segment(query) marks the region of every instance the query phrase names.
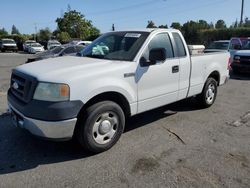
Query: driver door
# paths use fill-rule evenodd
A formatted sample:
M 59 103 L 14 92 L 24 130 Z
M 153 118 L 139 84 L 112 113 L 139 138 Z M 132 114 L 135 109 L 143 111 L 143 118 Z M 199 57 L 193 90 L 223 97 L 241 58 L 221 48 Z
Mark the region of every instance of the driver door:
M 156 64 L 148 66 L 143 66 L 140 62 L 137 70 L 137 77 L 136 77 L 138 85 L 138 113 L 152 109 L 161 106 L 174 102 L 178 99 L 179 79 L 179 59 L 174 57 L 173 47 L 168 33 L 161 33 L 154 36 L 149 43 L 144 52 L 141 59 L 148 60 L 149 58 L 149 50 L 157 48 L 165 48 L 166 52 L 167 59 L 162 62 L 157 62 Z

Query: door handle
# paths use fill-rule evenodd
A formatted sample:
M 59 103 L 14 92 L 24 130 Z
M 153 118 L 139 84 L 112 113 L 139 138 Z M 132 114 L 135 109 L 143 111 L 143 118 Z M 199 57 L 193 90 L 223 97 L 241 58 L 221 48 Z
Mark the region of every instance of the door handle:
M 173 66 L 172 69 L 172 73 L 176 73 L 179 72 L 179 66 L 177 65 L 175 66 Z

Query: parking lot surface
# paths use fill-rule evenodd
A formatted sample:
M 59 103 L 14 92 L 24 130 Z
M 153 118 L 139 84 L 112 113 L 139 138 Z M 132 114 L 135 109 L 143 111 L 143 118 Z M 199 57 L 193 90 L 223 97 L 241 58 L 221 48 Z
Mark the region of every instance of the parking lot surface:
M 219 88 L 217 99 L 214 105 L 207 109 L 199 109 L 194 99 L 186 100 L 135 116 L 127 121 L 126 130 L 117 144 L 109 151 L 96 155 L 86 152 L 73 141 L 63 142 L 56 142 L 40 140 L 27 132 L 11 125 L 10 116 L 5 113 L 7 108 L 6 95 L 9 84 L 11 69 L 20 64 L 24 63 L 29 55 L 17 53 L 0 53 L 0 187 L 121 187 L 250 187 L 250 76 L 244 75 L 233 75 L 227 84 Z

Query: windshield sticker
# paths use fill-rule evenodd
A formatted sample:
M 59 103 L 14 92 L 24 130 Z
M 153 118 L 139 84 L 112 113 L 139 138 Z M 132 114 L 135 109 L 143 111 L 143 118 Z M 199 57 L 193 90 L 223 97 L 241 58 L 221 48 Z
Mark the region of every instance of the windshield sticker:
M 142 35 L 141 34 L 137 33 L 128 33 L 124 36 L 127 37 L 134 38 L 138 38 Z

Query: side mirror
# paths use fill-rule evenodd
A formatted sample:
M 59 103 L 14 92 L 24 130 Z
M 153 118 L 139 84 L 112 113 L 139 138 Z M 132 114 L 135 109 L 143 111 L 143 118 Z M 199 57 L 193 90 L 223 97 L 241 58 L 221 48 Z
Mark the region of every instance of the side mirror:
M 162 61 L 166 60 L 166 50 L 163 48 L 155 48 L 151 50 L 150 50 L 149 54 L 149 58 L 150 62 L 156 63 L 156 61 Z
M 151 49 L 149 53 L 149 58 L 148 62 L 143 56 L 140 61 L 140 62 L 142 66 L 148 66 L 156 64 L 157 61 L 165 61 L 166 59 L 166 52 L 165 48 L 153 48 L 155 49 Z

